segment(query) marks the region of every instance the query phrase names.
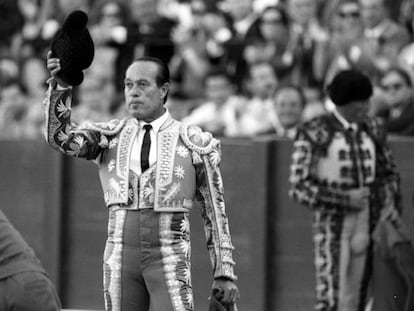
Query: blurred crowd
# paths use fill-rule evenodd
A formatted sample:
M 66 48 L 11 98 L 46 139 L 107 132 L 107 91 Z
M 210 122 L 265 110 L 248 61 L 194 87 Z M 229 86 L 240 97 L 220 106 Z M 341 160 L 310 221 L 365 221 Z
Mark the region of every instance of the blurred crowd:
M 370 115 L 384 120 L 389 133 L 397 135 L 414 135 L 414 102 L 413 97 L 414 59 L 414 1 L 408 0 L 130 0 L 0 0 L 0 139 L 36 139 L 41 137 L 43 118 L 42 103 L 48 77 L 45 61 L 51 41 L 68 13 L 76 9 L 81 9 L 89 14 L 88 28 L 95 43 L 95 57 L 91 67 L 86 70 L 83 83 L 75 89 L 72 116 L 73 122 L 102 121 L 124 116 L 123 93 L 125 70 L 134 58 L 144 55 L 157 56 L 169 64 L 172 81 L 167 107 L 172 116 L 179 120 L 198 125 L 218 136 L 237 137 L 255 137 L 259 135 L 275 135 L 293 139 L 298 124 L 332 109 L 325 93 L 326 86 L 337 71 L 356 67 L 370 76 L 375 87 L 375 93 L 371 100 Z

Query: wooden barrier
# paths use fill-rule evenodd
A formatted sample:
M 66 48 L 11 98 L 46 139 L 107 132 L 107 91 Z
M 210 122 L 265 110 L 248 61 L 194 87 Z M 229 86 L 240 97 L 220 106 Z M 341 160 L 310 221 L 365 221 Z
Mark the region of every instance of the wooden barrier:
M 257 140 L 222 140 L 223 152 L 222 171 L 225 189 L 226 207 L 233 239 L 236 249 L 234 254 L 241 295 L 239 310 L 256 311 L 275 310 L 292 311 L 311 310 L 314 298 L 314 279 L 311 230 L 311 212 L 291 201 L 287 195 L 291 145 L 291 141 L 264 139 Z M 102 257 L 106 235 L 107 213 L 104 203 L 96 166 L 92 163 L 59 155 L 43 142 L 21 142 L 3 141 L 0 151 L 0 170 L 2 174 L 0 185 L 1 208 L 37 253 L 57 286 L 65 308 L 104 309 L 102 289 Z M 192 247 L 192 268 L 196 310 L 206 310 L 212 277 L 199 211 L 195 208 L 191 215 Z M 411 154 L 414 147 L 414 139 L 393 138 L 391 144 L 399 171 L 401 172 L 406 221 L 411 224 L 414 220 L 412 201 L 414 178 L 414 166 L 411 159 Z

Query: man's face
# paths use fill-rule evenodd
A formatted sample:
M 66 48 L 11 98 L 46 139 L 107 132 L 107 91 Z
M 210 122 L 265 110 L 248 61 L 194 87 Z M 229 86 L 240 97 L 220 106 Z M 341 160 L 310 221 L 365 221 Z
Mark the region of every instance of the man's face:
M 384 0 L 360 0 L 361 10 L 362 15 L 365 27 L 372 28 L 378 25 L 386 16 L 386 9 L 384 6 Z
M 161 116 L 165 112 L 164 103 L 164 99 L 167 94 L 169 87 L 169 83 L 164 83 L 161 87 L 157 86 L 156 79 L 159 70 L 157 64 L 149 61 L 139 61 L 134 63 L 127 69 L 126 73 L 124 93 L 126 105 L 129 112 L 133 117 L 146 122 L 150 122 Z
M 250 70 L 251 77 L 250 86 L 250 91 L 254 97 L 258 97 L 264 99 L 269 98 L 273 93 L 277 86 L 277 78 L 273 69 L 271 65 L 266 63 L 261 63 L 252 66 Z
M 287 129 L 295 126 L 300 123 L 302 116 L 303 109 L 303 105 L 301 97 L 298 92 L 294 89 L 289 88 L 285 88 L 277 92 L 274 99 L 275 102 L 274 105 L 278 118 L 282 126 Z
M 381 80 L 381 87 L 384 93 L 384 97 L 388 105 L 392 107 L 398 106 L 401 104 L 405 104 L 411 95 L 411 87 L 407 83 L 404 78 L 400 76 L 397 72 L 390 72 L 384 76 Z
M 316 0 L 288 0 L 288 11 L 289 15 L 293 20 L 295 22 L 302 25 L 307 25 L 312 19 L 316 17 Z
M 208 99 L 217 104 L 220 105 L 225 103 L 231 95 L 234 89 L 225 76 L 211 76 L 206 79 L 206 94 Z
M 352 122 L 360 122 L 366 119 L 368 115 L 369 105 L 368 100 L 362 100 L 360 101 L 354 101 L 343 106 L 337 106 L 336 108 L 339 112 L 347 121 Z
M 275 9 L 269 9 L 263 13 L 260 19 L 260 27 L 263 37 L 267 40 L 286 40 L 287 32 L 287 27 L 283 23 L 283 19 L 281 14 L 279 10 Z

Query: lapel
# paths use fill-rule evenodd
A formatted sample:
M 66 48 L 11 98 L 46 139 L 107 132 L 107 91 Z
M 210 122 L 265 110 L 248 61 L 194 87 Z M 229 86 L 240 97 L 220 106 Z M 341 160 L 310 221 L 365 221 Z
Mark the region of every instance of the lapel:
M 161 127 L 157 137 L 157 161 L 156 176 L 157 184 L 161 187 L 169 184 L 172 180 L 174 163 L 176 146 L 177 146 L 179 135 L 179 131 L 180 123 L 176 121 L 169 116 L 167 120 Z
M 127 120 L 127 122 L 120 134 L 119 140 L 119 144 L 117 158 L 118 159 L 117 164 L 117 172 L 119 177 L 126 179 L 128 178 L 130 163 L 130 157 L 132 149 L 133 144 L 136 136 L 138 134 L 139 128 L 138 124 L 132 118 Z

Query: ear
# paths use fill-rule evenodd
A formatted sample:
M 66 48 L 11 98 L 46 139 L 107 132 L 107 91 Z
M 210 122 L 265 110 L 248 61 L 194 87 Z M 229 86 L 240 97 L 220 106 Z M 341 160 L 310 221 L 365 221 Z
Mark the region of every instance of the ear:
M 165 83 L 160 87 L 161 97 L 163 99 L 167 96 L 169 89 L 170 85 L 171 84 L 167 82 Z

